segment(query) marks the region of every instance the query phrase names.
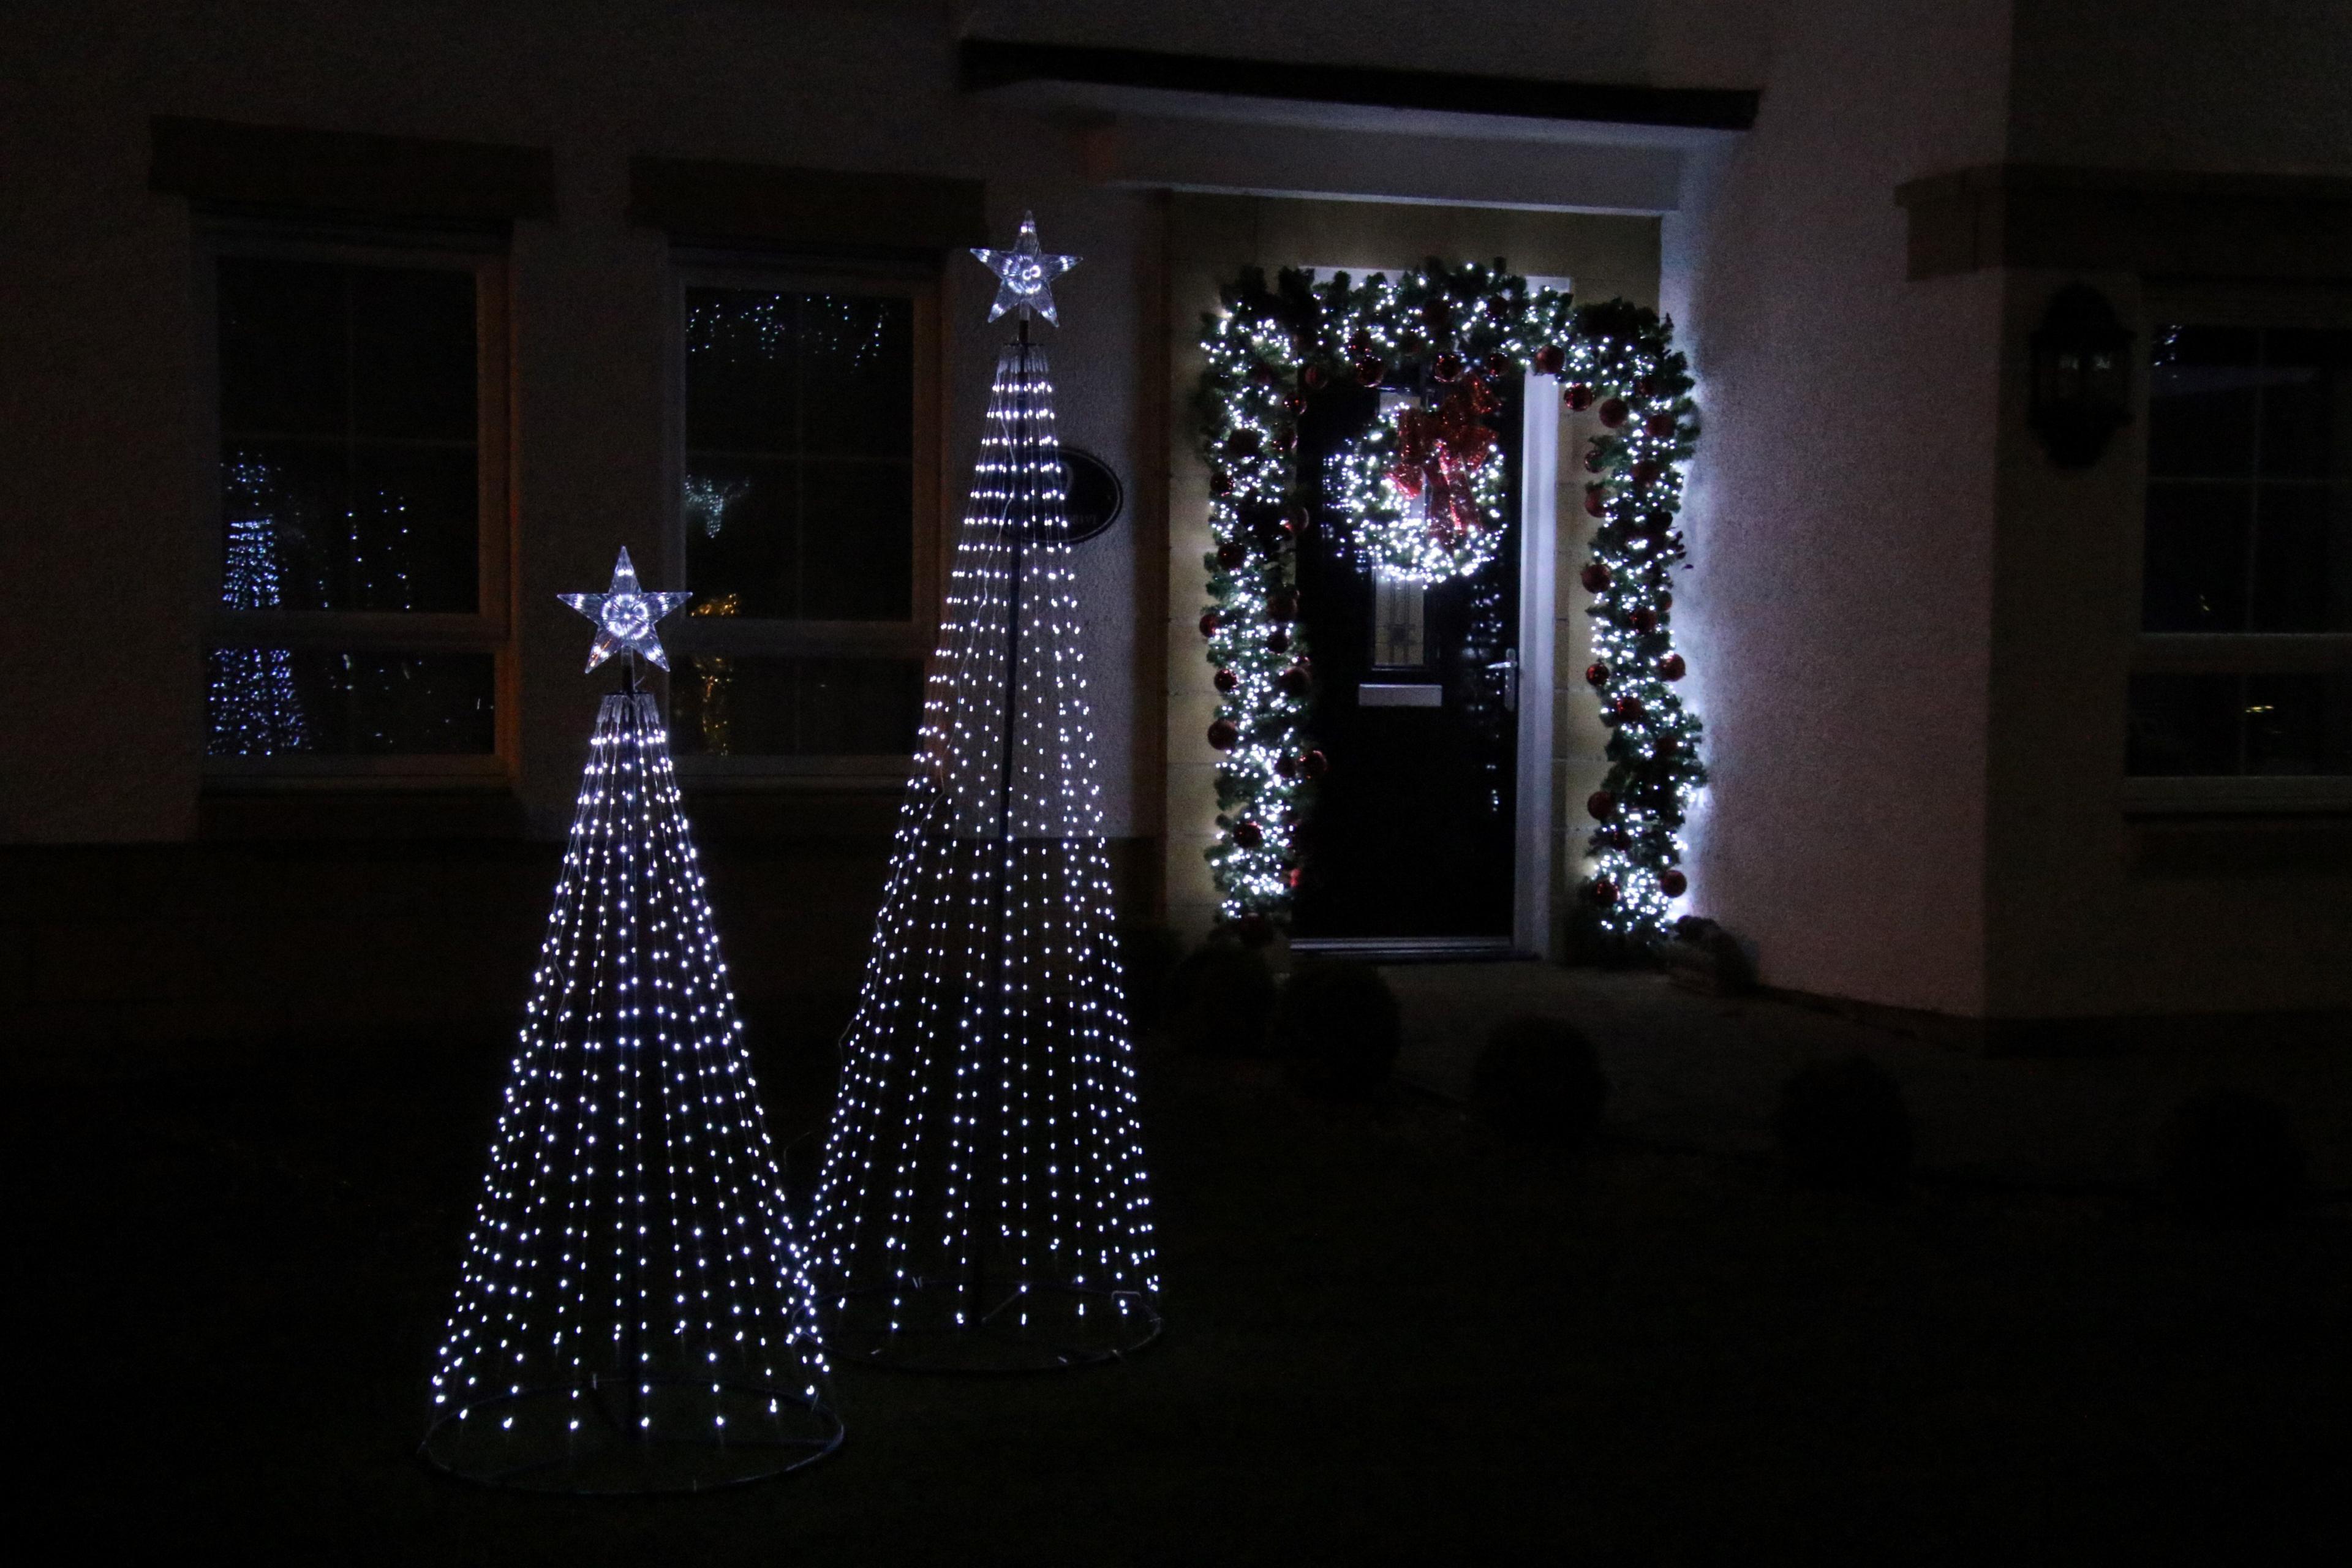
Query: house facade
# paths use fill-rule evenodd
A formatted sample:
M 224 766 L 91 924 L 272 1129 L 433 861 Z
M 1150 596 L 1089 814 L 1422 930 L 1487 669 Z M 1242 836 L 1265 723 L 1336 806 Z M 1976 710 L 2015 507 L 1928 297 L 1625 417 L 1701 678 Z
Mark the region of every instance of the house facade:
M 1198 937 L 1217 919 L 1216 670 L 1203 655 L 1213 473 L 1197 450 L 1202 321 L 1247 268 L 1361 278 L 1465 260 L 1671 318 L 1699 418 L 1671 618 L 1710 777 L 1685 829 L 1686 910 L 1734 931 L 1769 985 L 2021 1043 L 2223 1016 L 2338 1018 L 2352 1006 L 2352 15 L 2324 5 L 1923 4 L 1496 1 L 1465 16 L 1398 5 L 799 4 L 182 6 L 108 3 L 12 10 L 0 133 L 0 550 L 17 721 L 0 743 L 0 994 L 27 1041 L 160 1040 L 497 1019 L 519 1005 L 602 677 L 581 673 L 587 629 L 555 595 L 602 587 L 625 547 L 649 585 L 695 591 L 663 691 L 736 972 L 753 1006 L 830 1017 L 857 981 L 997 342 L 976 245 L 1008 245 L 1026 212 L 1070 271 L 1049 339 L 1074 489 L 1098 531 L 1075 546 L 1104 807 L 1124 920 Z M 1496 424 L 1511 470 L 1510 537 L 1488 589 L 1339 585 L 1318 713 L 1345 742 L 1300 887 L 1300 937 L 1437 956 L 1563 950 L 1609 739 L 1591 694 L 1583 453 L 1602 426 L 1532 377 Z M 1468 647 L 1492 701 L 1460 721 Z

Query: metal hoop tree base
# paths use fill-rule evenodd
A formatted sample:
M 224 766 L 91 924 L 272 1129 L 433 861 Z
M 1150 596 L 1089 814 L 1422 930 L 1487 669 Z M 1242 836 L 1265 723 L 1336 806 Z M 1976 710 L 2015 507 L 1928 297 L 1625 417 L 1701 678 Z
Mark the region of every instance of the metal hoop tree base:
M 511 1489 L 577 1495 L 636 1495 L 708 1490 L 773 1478 L 814 1462 L 841 1446 L 844 1425 L 828 1405 L 801 1394 L 762 1385 L 660 1378 L 634 1383 L 608 1376 L 582 1386 L 527 1390 L 475 1404 L 436 1420 L 419 1450 L 425 1462 L 454 1477 Z
M 835 1300 L 826 1347 L 835 1356 L 889 1369 L 919 1372 L 1023 1373 L 1081 1368 L 1127 1359 L 1156 1342 L 1164 1321 L 1149 1297 L 1139 1291 L 1098 1290 L 1051 1282 L 992 1281 L 976 1290 L 961 1279 L 936 1279 L 858 1291 Z

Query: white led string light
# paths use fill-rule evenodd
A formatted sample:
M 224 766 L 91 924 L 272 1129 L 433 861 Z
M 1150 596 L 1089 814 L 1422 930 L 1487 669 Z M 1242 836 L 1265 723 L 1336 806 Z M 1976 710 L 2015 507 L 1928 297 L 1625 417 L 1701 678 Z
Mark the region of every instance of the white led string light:
M 209 754 L 219 756 L 265 756 L 309 750 L 311 743 L 295 684 L 289 650 L 236 646 L 215 649 L 210 655 Z M 277 536 L 273 476 L 267 463 L 241 457 L 228 463 L 225 487 L 227 513 L 222 604 L 236 610 L 268 610 L 281 607 L 283 590 Z
M 1125 1017 L 1047 357 L 1026 339 L 1031 312 L 1054 317 L 1049 285 L 1076 258 L 1043 255 L 1026 221 L 1016 250 L 980 253 L 1003 280 L 996 312 L 1019 311 L 1023 336 L 1001 353 L 926 697 L 923 724 L 830 1134 L 814 1223 L 815 1267 L 835 1352 L 898 1364 L 1021 1370 L 1077 1364 L 1132 1350 L 1157 1333 L 1159 1284 L 1128 1025 Z
M 1685 555 L 1675 520 L 1697 428 L 1685 359 L 1674 349 L 1671 324 L 1622 300 L 1572 308 L 1567 295 L 1529 286 L 1496 263 L 1316 282 L 1302 272 L 1247 272 L 1204 322 L 1202 455 L 1211 468 L 1213 552 L 1205 561 L 1211 598 L 1200 623 L 1223 701 L 1206 739 L 1218 752 L 1218 841 L 1205 851 L 1221 891 L 1221 916 L 1256 935 L 1286 917 L 1299 871 L 1293 847 L 1326 761 L 1306 731 L 1314 679 L 1298 614 L 1296 538 L 1327 504 L 1349 532 L 1344 543 L 1368 563 L 1425 583 L 1475 571 L 1491 560 L 1508 489 L 1500 461 L 1468 468 L 1471 505 L 1487 528 L 1444 538 L 1394 479 L 1401 413 L 1391 408 L 1333 456 L 1327 474 L 1301 474 L 1298 420 L 1319 389 L 1385 385 L 1399 370 L 1417 366 L 1444 396 L 1475 378 L 1533 374 L 1558 378 L 1571 409 L 1596 409 L 1605 431 L 1587 446 L 1586 512 L 1598 521 L 1583 575 L 1598 658 L 1587 672 L 1611 731 L 1606 784 L 1588 799 L 1593 868 L 1581 887 L 1588 916 L 1611 938 L 1641 940 L 1662 930 L 1687 889 L 1679 832 L 1706 774 L 1698 754 L 1702 726 L 1674 689 L 1686 669 L 1672 638 L 1670 574 Z
M 841 1440 L 801 1245 L 786 1212 L 782 1184 L 655 698 L 633 689 L 604 698 L 450 1320 L 433 1378 L 434 1421 L 424 1451 L 436 1465 L 473 1479 L 534 1489 L 602 1493 L 693 1489 L 772 1475 L 823 1457 Z M 599 624 L 597 663 L 614 646 L 663 662 L 652 624 L 688 595 L 640 594 L 624 552 L 610 595 L 566 596 Z

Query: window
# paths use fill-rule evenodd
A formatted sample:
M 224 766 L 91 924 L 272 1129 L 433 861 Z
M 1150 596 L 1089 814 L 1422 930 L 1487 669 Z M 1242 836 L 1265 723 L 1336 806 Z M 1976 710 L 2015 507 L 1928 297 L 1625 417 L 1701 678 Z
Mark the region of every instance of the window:
M 215 352 L 217 445 L 206 468 L 217 582 L 208 590 L 207 770 L 216 776 L 497 774 L 497 659 L 503 638 L 503 413 L 495 353 L 497 289 L 483 287 L 492 265 L 482 258 L 224 241 L 207 260 Z
M 928 389 L 935 385 L 936 304 L 929 286 L 915 281 L 788 278 L 715 271 L 688 273 L 682 286 L 682 551 L 686 584 L 697 596 L 671 646 L 678 651 L 670 685 L 674 739 L 689 772 L 900 778 L 913 748 L 938 599 L 936 416 Z
M 2139 644 L 2129 691 L 2126 803 L 2158 809 L 2266 810 L 2352 806 L 2352 324 L 2312 321 L 2310 311 L 2190 304 L 2156 311 L 2150 334 L 2145 525 Z

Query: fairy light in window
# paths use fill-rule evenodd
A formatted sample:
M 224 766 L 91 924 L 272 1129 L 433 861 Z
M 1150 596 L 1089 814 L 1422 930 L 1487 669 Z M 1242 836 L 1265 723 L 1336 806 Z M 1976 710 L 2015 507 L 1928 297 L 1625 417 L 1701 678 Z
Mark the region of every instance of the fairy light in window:
M 434 1415 L 424 1452 L 438 1467 L 478 1480 L 541 1491 L 632 1492 L 691 1489 L 779 1473 L 828 1454 L 841 1438 L 803 1248 L 786 1210 L 782 1184 L 656 700 L 636 689 L 635 658 L 664 659 L 654 626 L 688 595 L 641 592 L 625 551 L 608 594 L 563 596 L 599 627 L 591 668 L 618 648 L 628 661 L 627 688 L 603 700 L 454 1303 L 432 1381 Z
M 1157 1334 L 1159 1276 L 1101 821 L 1101 806 L 1047 355 L 1028 339 L 1032 313 L 1056 320 L 1048 285 L 1077 259 L 1043 254 L 1028 220 L 1015 251 L 977 253 L 1003 279 L 994 315 L 1016 312 L 1021 334 L 1002 351 L 927 691 L 923 722 L 820 1179 L 813 1236 L 818 1284 L 835 1353 L 898 1364 L 1023 1370 L 1070 1365 L 1128 1352 Z
M 208 753 L 216 756 L 267 756 L 307 750 L 312 744 L 295 683 L 289 649 L 237 647 L 216 648 L 209 654 Z M 229 460 L 224 478 L 226 534 L 221 603 L 233 610 L 279 609 L 284 596 L 279 556 L 274 475 L 268 463 L 241 456 Z

